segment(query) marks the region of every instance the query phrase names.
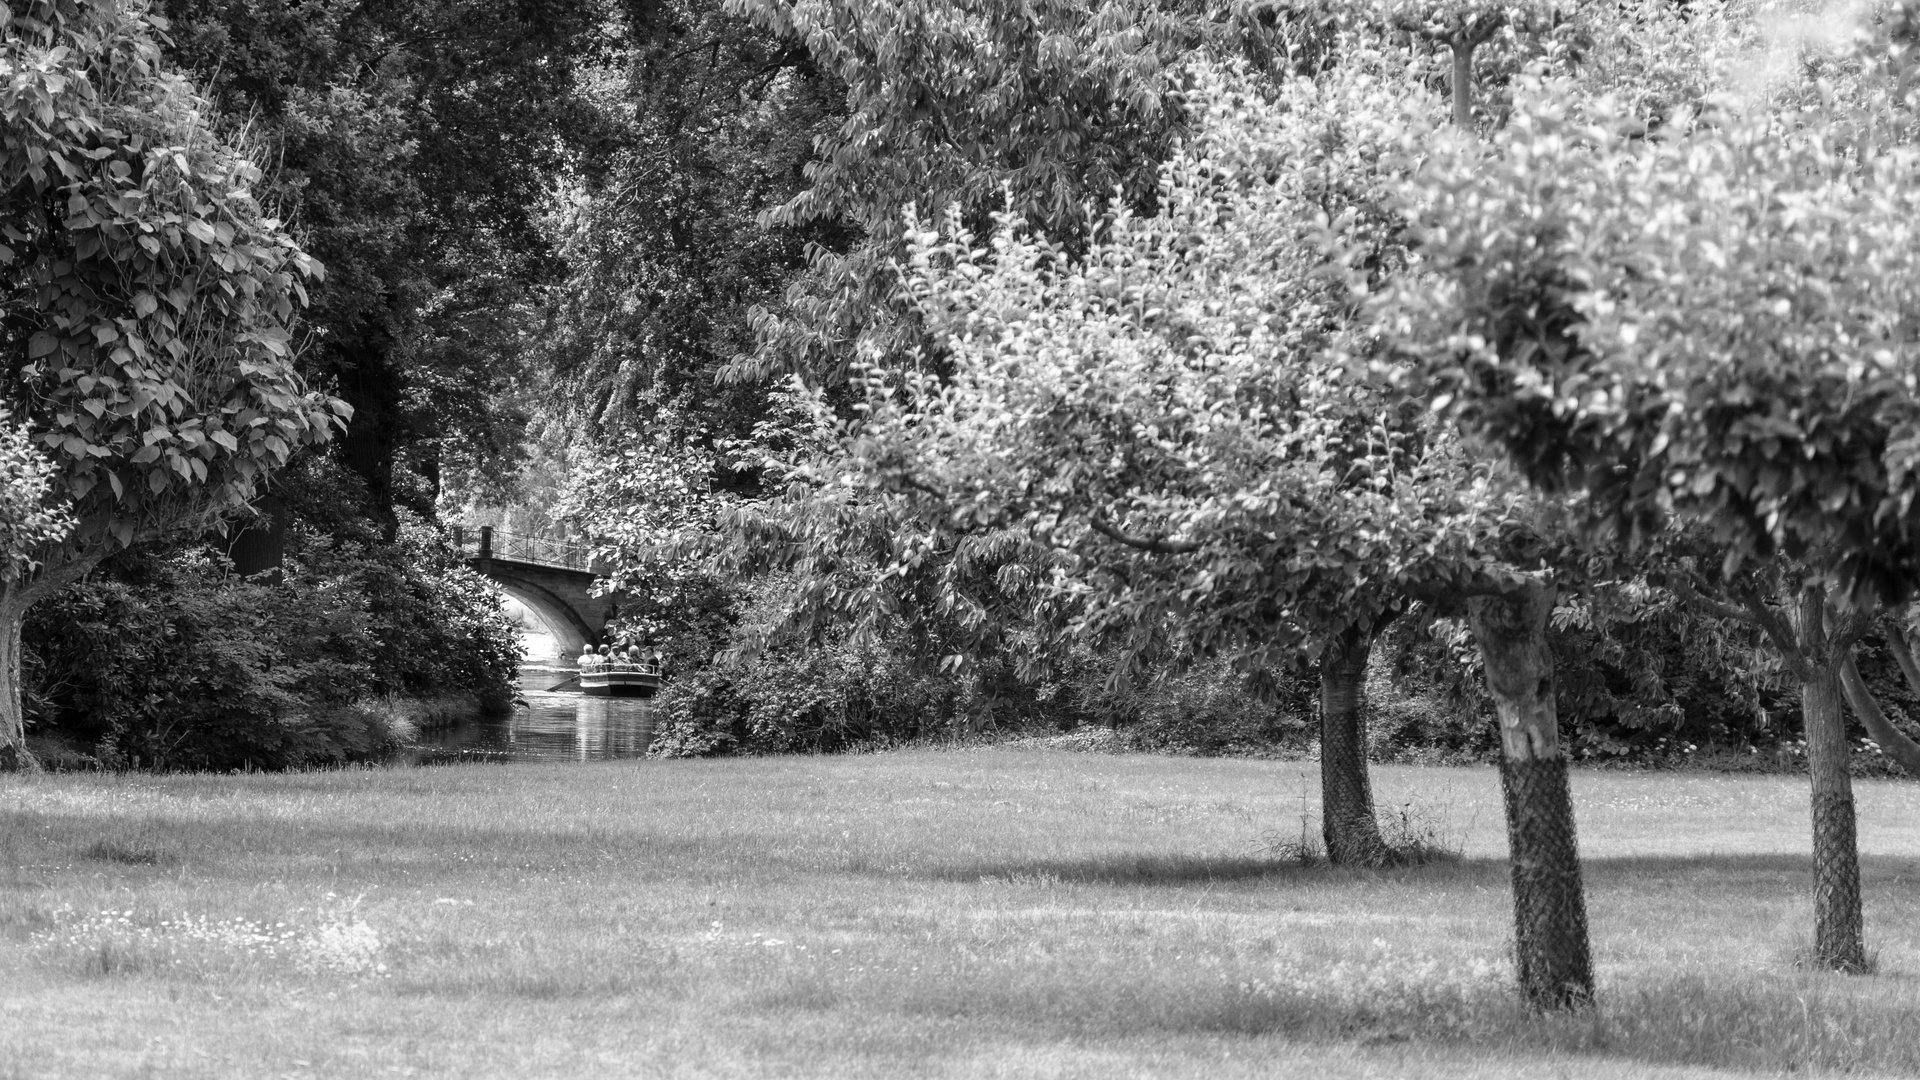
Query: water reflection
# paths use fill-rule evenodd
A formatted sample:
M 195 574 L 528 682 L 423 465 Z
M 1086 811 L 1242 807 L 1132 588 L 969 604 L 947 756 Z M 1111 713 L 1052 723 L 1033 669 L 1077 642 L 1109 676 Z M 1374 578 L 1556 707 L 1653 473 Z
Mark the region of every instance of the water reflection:
M 422 734 L 419 747 L 407 756 L 415 764 L 497 761 L 589 761 L 642 757 L 653 736 L 653 706 L 650 700 L 588 698 L 571 685 L 561 690 L 550 689 L 573 674 L 567 670 L 523 669 L 519 685 L 527 705 L 506 716 L 475 718 L 455 726 Z

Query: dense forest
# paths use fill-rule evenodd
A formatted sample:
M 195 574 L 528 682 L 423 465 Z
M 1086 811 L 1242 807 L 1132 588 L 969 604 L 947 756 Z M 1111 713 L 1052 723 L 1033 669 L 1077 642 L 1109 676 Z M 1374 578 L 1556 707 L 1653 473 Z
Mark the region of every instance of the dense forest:
M 1330 856 L 1369 865 L 1396 857 L 1379 834 L 1365 764 L 1384 755 L 1500 760 L 1515 851 L 1539 855 L 1537 891 L 1520 890 L 1522 980 L 1544 1001 L 1589 989 L 1566 760 L 1810 770 L 1821 864 L 1818 949 L 1836 967 L 1861 963 L 1850 773 L 1920 773 L 1910 602 L 1920 584 L 1915 446 L 1920 424 L 1919 14 L 1903 3 L 1849 7 L 1846 19 L 1784 1 L 1310 0 L 153 0 L 22 0 L 2 10 L 0 348 L 6 356 L 0 658 L 0 766 L 232 770 L 378 760 L 426 710 L 506 706 L 519 656 L 497 596 L 449 543 L 453 526 L 481 524 L 591 544 L 622 614 L 607 634 L 665 654 L 656 756 L 773 753 L 1095 726 L 1149 750 L 1318 752 Z

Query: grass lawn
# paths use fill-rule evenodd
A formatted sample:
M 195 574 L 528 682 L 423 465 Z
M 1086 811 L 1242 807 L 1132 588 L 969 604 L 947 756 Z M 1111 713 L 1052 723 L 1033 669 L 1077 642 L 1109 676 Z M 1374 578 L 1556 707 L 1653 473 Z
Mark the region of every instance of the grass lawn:
M 41 776 L 0 781 L 0 1080 L 34 1077 L 1354 1077 L 1696 1077 L 1808 1071 L 1920 1076 L 1920 783 L 1860 782 L 1868 930 L 1880 973 L 1854 978 L 1795 971 L 1791 957 L 1811 934 L 1804 779 L 1577 772 L 1575 783 L 1603 1005 L 1581 1018 L 1530 1019 L 1509 991 L 1509 905 L 1497 781 L 1491 769 L 1379 768 L 1379 801 L 1464 852 L 1460 861 L 1374 874 L 1298 865 L 1277 855 L 1317 802 L 1314 764 L 987 749 L 737 761 L 445 767 L 264 776 Z

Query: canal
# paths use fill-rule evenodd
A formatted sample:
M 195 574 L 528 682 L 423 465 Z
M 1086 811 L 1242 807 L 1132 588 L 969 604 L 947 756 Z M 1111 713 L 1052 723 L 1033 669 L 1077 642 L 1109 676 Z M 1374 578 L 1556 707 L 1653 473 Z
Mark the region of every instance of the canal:
M 571 688 L 552 690 L 573 674 L 573 670 L 530 665 L 521 669 L 520 690 L 526 704 L 507 715 L 473 718 L 450 727 L 422 733 L 417 747 L 401 755 L 416 765 L 473 762 L 575 761 L 580 762 L 643 757 L 653 737 L 654 712 L 651 700 L 590 698 Z

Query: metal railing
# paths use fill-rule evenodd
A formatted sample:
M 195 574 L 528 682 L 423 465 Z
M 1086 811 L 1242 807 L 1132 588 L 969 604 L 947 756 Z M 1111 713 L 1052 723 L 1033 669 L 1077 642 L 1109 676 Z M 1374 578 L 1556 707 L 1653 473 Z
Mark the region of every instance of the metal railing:
M 587 545 L 547 538 L 526 536 L 496 531 L 492 526 L 482 526 L 470 533 L 465 527 L 456 525 L 452 528 L 454 546 L 467 558 L 503 560 L 554 568 L 596 572 L 598 568 Z

